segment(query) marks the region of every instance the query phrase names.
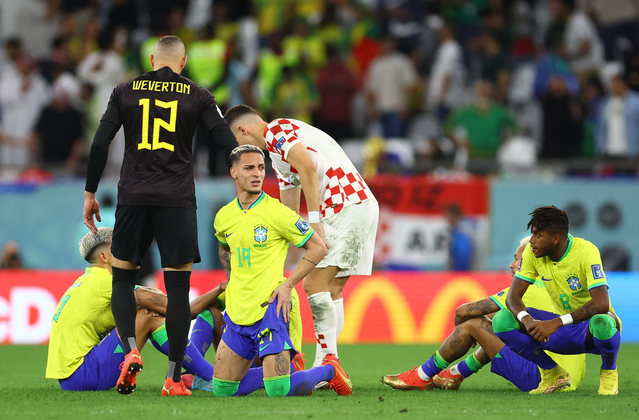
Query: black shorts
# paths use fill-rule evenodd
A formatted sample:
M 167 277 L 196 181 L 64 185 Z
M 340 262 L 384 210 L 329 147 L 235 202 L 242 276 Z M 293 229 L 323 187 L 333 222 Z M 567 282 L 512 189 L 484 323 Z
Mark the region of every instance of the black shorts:
M 174 267 L 192 262 L 197 263 L 201 261 L 198 246 L 196 208 L 188 208 L 149 206 L 117 205 L 116 210 L 112 244 L 112 254 L 117 259 L 130 262 L 136 265 L 141 265 L 141 260 L 153 240 L 156 239 L 161 259 L 161 267 Z

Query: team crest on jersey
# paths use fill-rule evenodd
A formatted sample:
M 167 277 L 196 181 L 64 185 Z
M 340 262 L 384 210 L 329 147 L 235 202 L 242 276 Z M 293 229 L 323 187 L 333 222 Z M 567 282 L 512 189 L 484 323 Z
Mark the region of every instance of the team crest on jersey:
M 298 220 L 295 224 L 295 225 L 302 235 L 309 231 L 309 226 L 307 222 L 301 218 L 298 218 Z
M 285 141 L 285 137 L 283 136 L 278 139 L 278 140 L 275 144 L 275 146 L 276 148 L 281 150 Z
M 595 279 L 600 279 L 605 277 L 603 270 L 600 264 L 594 264 L 596 265 L 591 265 L 591 268 L 594 280 Z
M 576 275 L 573 274 L 568 277 L 567 282 L 571 290 L 577 291 L 577 290 L 581 289 L 581 285 L 580 280 Z
M 266 242 L 267 238 L 268 228 L 262 225 L 257 225 L 254 230 L 254 240 L 260 244 Z

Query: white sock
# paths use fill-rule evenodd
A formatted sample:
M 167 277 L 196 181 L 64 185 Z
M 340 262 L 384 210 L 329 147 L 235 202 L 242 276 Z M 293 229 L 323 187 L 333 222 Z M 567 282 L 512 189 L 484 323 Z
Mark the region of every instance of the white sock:
M 450 371 L 452 375 L 456 375 L 460 374 L 459 370 L 458 369 L 458 364 L 456 364 L 450 368 Z
M 422 368 L 422 366 L 419 366 L 417 370 L 418 375 L 422 380 L 427 381 L 431 379 L 432 378 L 427 375 L 426 375 Z
M 311 310 L 313 316 L 315 332 L 317 340 L 315 358 L 313 367 L 320 366 L 325 355 L 329 353 L 336 354 L 337 350 L 336 337 L 336 317 L 335 308 L 331 297 L 330 292 L 320 292 L 312 295 L 308 296 L 308 300 Z
M 343 298 L 339 298 L 341 299 L 334 300 L 333 303 L 335 309 L 336 317 L 336 342 L 339 337 L 344 325 L 344 302 Z M 335 355 L 338 356 L 337 350 Z

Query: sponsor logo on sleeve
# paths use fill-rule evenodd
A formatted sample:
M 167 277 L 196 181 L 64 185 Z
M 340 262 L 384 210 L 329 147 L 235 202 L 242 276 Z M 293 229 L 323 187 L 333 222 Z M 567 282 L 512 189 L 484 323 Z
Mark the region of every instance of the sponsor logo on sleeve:
M 302 235 L 309 231 L 309 227 L 308 223 L 301 218 L 298 218 L 298 220 L 295 224 L 295 225 Z
M 285 141 L 285 137 L 283 136 L 278 139 L 279 140 L 275 143 L 275 147 L 278 149 L 282 150 L 283 145 Z
M 601 279 L 605 277 L 604 271 L 603 270 L 601 266 L 601 264 L 593 264 L 595 265 L 591 265 L 591 268 L 594 280 L 595 279 Z

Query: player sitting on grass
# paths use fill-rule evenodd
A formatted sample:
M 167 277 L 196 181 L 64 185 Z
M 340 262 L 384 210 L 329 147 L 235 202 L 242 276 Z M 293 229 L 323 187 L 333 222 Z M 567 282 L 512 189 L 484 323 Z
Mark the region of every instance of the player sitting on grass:
M 290 359 L 296 352 L 289 336 L 288 326 L 291 308 L 291 292 L 297 283 L 312 271 L 315 266 L 326 254 L 326 247 L 320 237 L 294 212 L 262 191 L 265 169 L 263 152 L 255 146 L 245 145 L 233 149 L 230 157 L 232 164 L 230 172 L 235 181 L 237 198 L 218 211 L 214 224 L 220 248 L 220 258 L 229 278 L 226 296 L 225 330 L 216 353 L 213 389 L 216 396 L 237 396 L 241 383 L 257 355 L 262 359 L 264 387 L 268 396 L 307 395 L 320 381 L 326 381 L 340 395 L 352 395 L 352 383 L 333 354 L 325 356 L 323 366 L 290 374 Z M 282 276 L 289 242 L 306 250 L 302 259 L 288 279 Z
M 466 359 L 450 368 L 446 368 L 451 362 L 462 356 L 476 343 L 471 333 L 479 326 L 475 322 L 479 317 L 489 321 L 498 310 L 505 307 L 505 299 L 508 289 L 504 289 L 498 293 L 487 298 L 462 305 L 456 310 L 455 317 L 456 328 L 432 357 L 427 362 L 420 366 L 398 375 L 387 375 L 382 378 L 382 382 L 396 389 L 405 390 L 417 389 L 426 390 L 437 388 L 452 390 L 458 389 L 464 379 L 475 373 L 491 360 L 497 352 L 487 352 L 481 348 L 469 355 Z M 585 374 L 585 355 L 566 356 L 553 354 L 552 357 L 558 360 L 572 372 L 574 380 L 570 389 L 575 390 Z M 528 290 L 524 298 L 529 303 L 534 303 L 540 307 L 552 309 L 553 307 L 542 281 L 538 281 L 535 287 Z M 513 275 L 521 261 L 522 253 L 530 237 L 522 239 L 515 253 L 514 259 L 509 266 Z M 538 389 L 529 389 L 533 393 L 541 393 L 547 391 L 547 387 Z M 493 371 L 510 380 L 499 368 L 492 368 Z M 534 374 L 532 378 L 527 384 L 534 383 Z M 485 341 L 492 343 L 490 339 L 484 336 Z M 495 349 L 497 345 L 493 343 L 491 349 Z M 490 326 L 484 326 L 483 329 L 490 329 Z
M 508 308 L 497 313 L 493 321 L 499 319 L 500 328 L 494 327 L 496 334 L 515 351 L 525 350 L 522 355 L 544 369 L 544 377 L 547 382 L 560 386 L 563 381 L 569 380 L 568 374 L 541 350 L 547 350 L 563 354 L 574 354 L 591 353 L 601 355 L 600 386 L 598 391 L 599 395 L 616 395 L 618 391 L 617 354 L 619 349 L 621 324 L 611 305 L 608 292 L 608 287 L 598 248 L 592 243 L 569 234 L 569 220 L 566 212 L 554 206 L 546 206 L 535 209 L 527 226 L 532 232 L 530 243 L 524 251 L 522 262 L 515 274 L 506 300 Z M 523 302 L 522 297 L 537 277 L 541 277 L 557 310 L 553 313 Z
M 110 249 L 112 234 L 112 228 L 102 227 L 95 233 L 86 233 L 79 245 L 80 254 L 90 265 L 65 293 L 61 299 L 53 316 L 49 346 L 46 373 L 47 378 L 58 379 L 63 390 L 105 390 L 113 388 L 122 373 L 119 367 L 124 360 L 123 347 L 115 328 L 115 323 L 111 309 L 112 271 Z M 163 316 L 156 316 L 166 312 L 167 296 L 154 289 L 139 287 L 134 291 L 138 309 L 136 319 L 137 345 L 141 348 L 149 338 L 163 353 L 168 354 L 168 346 Z M 191 372 L 210 379 L 212 375 L 212 367 L 193 346 L 189 345 L 186 350 L 187 360 L 184 367 Z M 192 317 L 214 305 L 223 288 L 217 287 L 191 302 Z M 123 385 L 122 393 L 131 393 L 135 388 L 135 379 Z

